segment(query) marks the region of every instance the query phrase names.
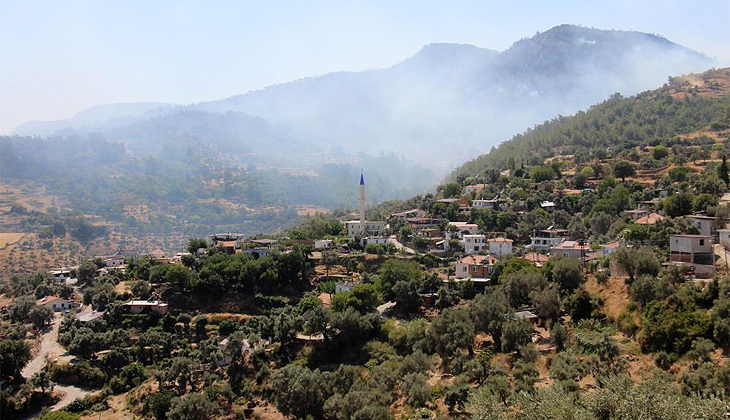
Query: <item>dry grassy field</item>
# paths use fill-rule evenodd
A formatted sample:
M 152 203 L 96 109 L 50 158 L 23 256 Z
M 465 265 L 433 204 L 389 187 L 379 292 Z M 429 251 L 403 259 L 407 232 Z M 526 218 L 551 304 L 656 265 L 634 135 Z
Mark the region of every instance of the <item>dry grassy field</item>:
M 7 246 L 14 244 L 20 240 L 25 234 L 21 232 L 11 232 L 13 233 L 5 232 L 0 232 L 0 248 L 4 248 Z

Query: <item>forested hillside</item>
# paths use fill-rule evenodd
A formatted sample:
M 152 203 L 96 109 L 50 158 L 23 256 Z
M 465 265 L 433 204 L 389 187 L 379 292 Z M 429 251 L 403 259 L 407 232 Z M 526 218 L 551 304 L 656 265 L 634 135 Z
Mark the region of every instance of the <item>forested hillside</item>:
M 490 169 L 502 170 L 525 164 L 532 164 L 557 155 L 575 155 L 580 159 L 592 155 L 612 155 L 623 152 L 628 153 L 633 147 L 663 144 L 668 147 L 683 145 L 681 135 L 691 133 L 713 124 L 719 127 L 730 124 L 730 69 L 711 70 L 693 78 L 675 78 L 662 88 L 626 98 L 618 94 L 599 104 L 569 117 L 561 116 L 546 122 L 513 137 L 488 153 L 466 163 L 453 171 L 449 178 L 453 180 L 460 175 L 469 176 L 478 174 Z

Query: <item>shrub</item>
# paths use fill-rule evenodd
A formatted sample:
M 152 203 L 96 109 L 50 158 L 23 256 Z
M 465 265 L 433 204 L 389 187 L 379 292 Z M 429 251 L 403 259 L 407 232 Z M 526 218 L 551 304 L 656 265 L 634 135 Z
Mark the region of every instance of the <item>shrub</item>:
M 106 382 L 107 377 L 99 368 L 93 367 L 84 361 L 74 365 L 66 364 L 60 365 L 55 363 L 51 369 L 51 377 L 53 381 L 63 384 L 73 385 L 96 388 L 102 387 Z

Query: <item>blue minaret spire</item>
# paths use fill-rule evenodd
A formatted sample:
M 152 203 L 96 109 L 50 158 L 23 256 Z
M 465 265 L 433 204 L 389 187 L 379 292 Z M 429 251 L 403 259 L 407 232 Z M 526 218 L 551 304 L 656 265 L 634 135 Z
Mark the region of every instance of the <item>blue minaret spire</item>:
M 364 180 L 362 168 L 361 170 L 360 185 L 365 185 Z

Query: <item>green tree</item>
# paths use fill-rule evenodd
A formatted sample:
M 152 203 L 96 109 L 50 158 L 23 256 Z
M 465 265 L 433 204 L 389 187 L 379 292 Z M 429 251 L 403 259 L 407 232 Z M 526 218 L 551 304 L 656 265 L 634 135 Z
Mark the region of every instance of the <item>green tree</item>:
M 663 207 L 667 214 L 673 218 L 686 215 L 691 213 L 693 206 L 693 198 L 691 194 L 686 192 L 682 192 L 671 196 L 665 199 L 663 203 Z
M 531 168 L 530 172 L 530 176 L 534 182 L 543 182 L 552 180 L 555 176 L 555 172 L 552 167 L 541 166 Z
M 420 284 L 423 278 L 423 272 L 417 262 L 394 259 L 389 259 L 381 266 L 376 284 L 381 294 L 386 301 L 391 301 L 394 297 L 393 286 L 399 281 L 416 281 Z
M 552 274 L 552 280 L 558 284 L 563 293 L 570 293 L 581 285 L 585 279 L 580 260 L 576 258 L 560 258 L 553 263 Z
M 208 399 L 204 393 L 192 393 L 172 400 L 169 412 L 167 414 L 168 420 L 209 420 L 213 419 L 219 410 L 219 407 Z
M 501 349 L 502 328 L 505 321 L 512 311 L 506 296 L 500 287 L 486 291 L 484 294 L 477 295 L 470 305 L 471 315 L 476 327 L 476 332 L 485 332 L 491 335 L 496 347 Z
M 409 281 L 399 281 L 394 285 L 393 290 L 397 310 L 404 314 L 409 314 L 418 311 L 423 301 L 418 291 L 419 286 L 417 281 L 413 280 Z
M 48 307 L 44 305 L 39 305 L 31 309 L 28 315 L 29 319 L 37 329 L 43 329 L 46 325 L 52 321 L 54 314 L 53 310 Z
M 431 333 L 436 345 L 437 352 L 445 358 L 453 356 L 458 349 L 465 349 L 473 356 L 473 342 L 475 334 L 474 324 L 465 308 L 447 308 L 432 322 L 431 329 Z
M 20 372 L 31 359 L 30 348 L 23 340 L 0 339 L 0 377 L 7 379 L 11 378 L 18 379 L 20 378 Z
M 613 166 L 613 172 L 614 176 L 622 179 L 622 182 L 625 182 L 625 178 L 633 176 L 635 173 L 635 167 L 630 163 L 626 161 L 622 160 L 617 160 Z
M 531 342 L 531 335 L 534 329 L 531 323 L 525 320 L 512 320 L 504 322 L 501 341 L 502 350 L 507 353 L 518 350 L 522 346 Z
M 192 238 L 188 240 L 187 249 L 187 251 L 192 254 L 195 255 L 199 249 L 207 249 L 208 245 L 208 244 L 204 239 L 200 238 Z
M 361 313 L 365 313 L 372 312 L 379 303 L 380 299 L 376 286 L 372 284 L 362 284 L 351 287 L 351 291 L 341 292 L 332 296 L 331 309 L 336 312 L 343 312 L 348 308 L 352 308 Z
M 26 322 L 28 318 L 30 312 L 35 306 L 35 299 L 31 296 L 21 296 L 14 301 L 10 308 L 10 319 L 15 322 Z
M 728 173 L 728 168 L 726 155 L 723 154 L 722 159 L 721 165 L 718 168 L 718 175 L 721 180 L 727 185 L 730 185 L 730 176 Z
M 96 273 L 97 267 L 92 260 L 86 260 L 82 262 L 77 270 L 77 274 L 78 282 L 82 284 L 91 284 L 93 281 Z
M 29 385 L 35 389 L 41 388 L 42 394 L 52 393 L 55 384 L 51 379 L 50 373 L 46 370 L 41 370 L 33 375 L 29 380 Z
M 662 145 L 658 145 L 653 148 L 652 149 L 652 155 L 655 160 L 660 160 L 668 156 L 669 154 L 669 149 L 666 147 Z

